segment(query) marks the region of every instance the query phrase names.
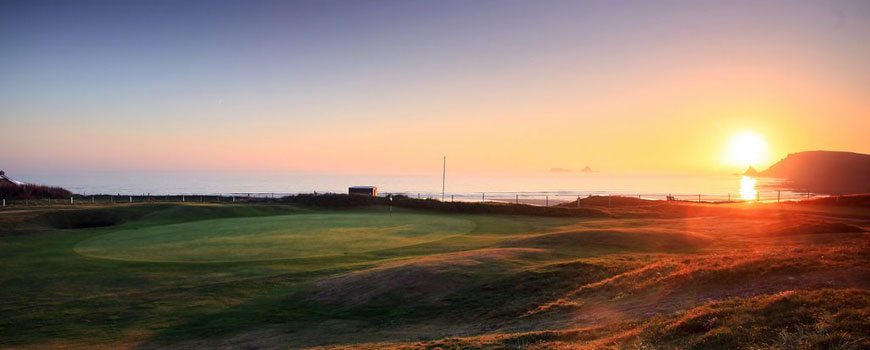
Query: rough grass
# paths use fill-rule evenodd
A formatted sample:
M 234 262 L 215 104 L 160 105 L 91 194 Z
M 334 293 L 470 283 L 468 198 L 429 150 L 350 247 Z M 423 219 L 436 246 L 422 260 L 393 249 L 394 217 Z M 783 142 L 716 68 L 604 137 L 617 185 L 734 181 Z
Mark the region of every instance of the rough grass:
M 870 244 L 866 214 L 855 208 L 808 205 L 710 207 L 678 204 L 617 208 L 604 217 L 567 217 L 447 213 L 448 207 L 425 213 L 394 207 L 399 215 L 444 217 L 474 223 L 468 231 L 417 241 L 418 233 L 382 232 L 377 225 L 365 229 L 366 245 L 382 236 L 403 240 L 403 244 L 344 253 L 343 240 L 353 240 L 357 218 L 386 213 L 387 208 L 364 203 L 335 210 L 322 205 L 261 203 L 210 205 L 143 204 L 68 210 L 46 208 L 0 212 L 0 348 L 117 349 L 279 349 L 318 346 L 351 349 L 765 349 L 866 349 L 868 290 L 870 286 Z M 341 234 L 318 233 L 309 243 L 337 253 L 288 259 L 202 263 L 129 261 L 80 255 L 74 249 L 85 242 L 113 237 L 147 243 L 137 232 L 154 233 L 158 239 L 216 240 L 236 248 L 265 249 L 288 238 L 284 231 L 302 223 L 286 219 L 306 217 L 329 217 Z M 188 243 L 191 256 L 199 259 L 196 249 L 214 248 Z M 110 225 L 93 225 L 94 218 L 111 218 Z M 156 249 L 153 254 L 171 254 L 169 249 Z
M 482 276 L 490 278 L 500 275 L 507 275 L 513 270 L 522 266 L 526 260 L 547 253 L 541 249 L 519 248 L 500 248 L 498 249 L 481 249 L 472 251 L 453 253 L 389 263 L 380 266 L 327 279 L 316 283 L 316 292 L 311 296 L 311 300 L 328 303 L 347 305 L 359 305 L 367 303 L 402 300 L 418 302 L 423 301 L 437 301 L 465 286 L 471 285 Z
M 779 227 L 771 227 L 768 231 L 775 235 L 792 235 L 815 234 L 838 233 L 847 233 L 864 232 L 865 230 L 860 227 L 850 224 L 839 222 L 832 222 L 821 220 L 807 220 L 805 221 L 783 226 L 779 224 Z
M 565 350 L 642 350 L 675 349 L 698 350 L 772 350 L 787 349 L 806 350 L 815 349 L 854 350 L 870 348 L 870 293 L 866 290 L 847 289 L 839 290 L 824 289 L 816 291 L 791 291 L 770 295 L 713 302 L 685 311 L 656 317 L 640 322 L 627 322 L 569 330 L 546 331 L 459 338 L 448 338 L 424 342 L 398 343 L 373 343 L 350 346 L 328 347 L 332 349 L 384 349 L 399 350 L 422 349 L 469 349 L 492 350 L 516 349 Z
M 866 290 L 845 289 L 847 290 L 787 291 L 771 295 L 711 303 L 674 316 L 661 317 L 651 321 L 645 327 L 632 347 L 642 349 L 744 349 L 748 350 L 763 349 L 870 349 L 870 293 Z
M 510 246 L 539 247 L 585 248 L 597 246 L 604 246 L 624 248 L 640 251 L 689 251 L 703 246 L 709 243 L 710 239 L 704 236 L 676 230 L 652 229 L 625 228 L 620 230 L 609 230 L 587 229 L 548 233 L 523 238 L 508 242 Z

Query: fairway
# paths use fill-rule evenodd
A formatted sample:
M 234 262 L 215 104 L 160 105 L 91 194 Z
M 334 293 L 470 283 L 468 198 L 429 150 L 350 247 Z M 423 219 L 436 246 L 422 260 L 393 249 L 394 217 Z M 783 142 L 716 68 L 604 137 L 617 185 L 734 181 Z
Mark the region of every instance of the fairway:
M 75 246 L 75 252 L 87 256 L 118 260 L 162 262 L 226 262 L 268 260 L 322 256 L 357 253 L 424 243 L 470 232 L 476 226 L 473 221 L 448 215 L 399 213 L 390 216 L 385 213 L 333 213 L 305 214 L 262 217 L 217 219 L 113 231 L 83 241 Z

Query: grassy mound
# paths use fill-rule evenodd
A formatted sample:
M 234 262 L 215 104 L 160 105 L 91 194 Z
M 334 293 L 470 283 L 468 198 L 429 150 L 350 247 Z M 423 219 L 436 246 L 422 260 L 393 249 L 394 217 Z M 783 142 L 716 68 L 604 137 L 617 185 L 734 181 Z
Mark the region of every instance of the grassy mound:
M 590 196 L 588 197 L 579 199 L 579 207 L 623 207 L 644 206 L 656 204 L 658 203 L 655 201 L 644 200 L 636 197 L 616 196 Z M 578 207 L 578 200 L 576 200 L 571 202 L 559 204 L 557 207 L 574 208 Z
M 808 350 L 812 349 L 853 350 L 870 348 L 870 293 L 866 290 L 837 290 L 797 291 L 711 303 L 683 312 L 654 318 L 648 321 L 621 323 L 563 331 L 545 331 L 463 338 L 449 338 L 426 342 L 365 344 L 361 346 L 337 347 L 332 349 L 386 349 L 395 350 L 426 349 L 472 349 L 487 350 L 520 349 L 552 350 L 563 349 L 594 350 L 659 350 L 672 349 L 695 350 Z
M 378 205 L 384 206 L 389 205 L 408 209 L 434 211 L 462 214 L 488 214 L 523 215 L 549 217 L 611 217 L 610 213 L 594 208 L 573 208 L 547 207 L 519 204 L 439 201 L 432 199 L 416 199 L 401 195 L 394 195 L 392 200 L 386 197 L 354 196 L 343 194 L 299 194 L 278 199 L 261 198 L 254 200 L 268 203 L 275 202 L 295 204 L 321 208 L 338 209 L 355 208 Z
M 356 272 L 321 281 L 316 284 L 317 292 L 312 296 L 312 300 L 334 304 L 353 305 L 401 300 L 424 301 L 437 301 L 446 295 L 483 277 L 491 278 L 497 275 L 503 275 L 511 270 L 521 266 L 524 258 L 543 255 L 545 251 L 525 248 L 502 248 L 500 249 L 486 249 L 440 255 L 390 263 L 371 269 Z
M 700 248 L 709 242 L 708 238 L 683 231 L 658 229 L 659 230 L 625 228 L 618 230 L 592 230 L 594 229 L 549 233 L 519 239 L 508 243 L 509 246 L 547 248 L 580 248 L 611 247 L 642 251 L 683 251 Z
M 809 292 L 785 292 L 774 295 L 712 303 L 678 315 L 654 319 L 641 333 L 639 341 L 634 344 L 635 349 L 669 349 L 676 348 L 689 350 L 726 349 L 768 350 L 783 349 L 870 349 L 870 291 L 854 290 L 824 290 Z
M 43 215 L 44 221 L 52 227 L 62 229 L 75 229 L 90 228 L 112 226 L 122 223 L 122 218 L 114 212 L 107 210 L 97 210 L 91 209 L 89 210 L 69 210 L 48 212 Z
M 840 222 L 818 221 L 807 221 L 793 224 L 771 230 L 774 235 L 791 235 L 814 234 L 839 233 L 851 233 L 864 232 L 865 230 L 860 227 L 853 225 Z

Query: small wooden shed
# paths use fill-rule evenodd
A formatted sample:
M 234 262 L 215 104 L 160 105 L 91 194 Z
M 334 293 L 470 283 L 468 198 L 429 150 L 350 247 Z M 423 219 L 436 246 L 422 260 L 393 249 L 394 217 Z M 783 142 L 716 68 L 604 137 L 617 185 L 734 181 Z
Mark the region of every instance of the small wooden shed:
M 377 190 L 378 190 L 376 186 L 353 186 L 349 187 L 348 194 L 351 195 L 377 196 Z

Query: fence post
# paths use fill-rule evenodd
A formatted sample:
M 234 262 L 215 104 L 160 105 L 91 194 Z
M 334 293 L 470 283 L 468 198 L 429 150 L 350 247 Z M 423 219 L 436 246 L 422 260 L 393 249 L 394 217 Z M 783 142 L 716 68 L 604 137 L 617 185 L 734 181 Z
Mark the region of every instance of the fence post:
M 577 197 L 577 206 L 579 209 L 580 205 L 580 199 L 581 199 L 579 195 Z
M 182 195 L 182 202 L 185 202 L 185 195 Z
M 781 190 L 778 190 L 777 193 L 777 203 L 779 203 L 781 198 Z
M 756 194 L 756 202 L 760 202 L 760 191 L 757 191 Z
M 6 198 L 2 199 L 2 204 L 3 202 L 2 206 L 5 207 L 6 205 L 6 199 L 4 199 Z
M 71 205 L 74 204 L 74 200 L 72 196 L 70 198 L 70 203 Z
M 518 194 L 514 195 L 516 196 L 515 200 L 515 204 L 519 204 L 518 198 Z
M 451 202 L 454 202 L 454 196 L 455 195 L 451 194 Z
M 91 201 L 93 205 L 95 203 L 95 199 L 93 194 L 91 197 L 92 201 Z
M 132 195 L 130 195 L 129 198 L 129 203 L 132 203 L 133 202 L 132 197 Z
M 728 196 L 728 202 L 731 202 L 731 196 L 729 191 Z
M 545 207 L 546 207 L 550 206 L 548 204 L 548 196 L 545 196 Z
M 485 193 L 482 193 L 482 202 L 485 202 Z
M 702 202 L 701 201 L 701 194 L 698 194 L 698 203 Z

